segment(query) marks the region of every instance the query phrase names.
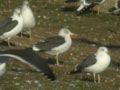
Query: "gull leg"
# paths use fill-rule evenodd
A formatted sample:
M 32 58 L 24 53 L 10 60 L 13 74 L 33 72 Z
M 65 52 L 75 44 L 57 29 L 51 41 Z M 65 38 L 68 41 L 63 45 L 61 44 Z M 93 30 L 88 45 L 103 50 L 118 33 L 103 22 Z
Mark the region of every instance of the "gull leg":
M 97 74 L 93 73 L 94 79 L 94 83 L 96 83 L 96 75 Z
M 31 40 L 32 32 L 31 34 L 31 29 L 29 29 L 29 37 Z
M 100 75 L 98 73 L 98 83 L 100 83 Z
M 56 64 L 59 65 L 58 53 L 56 56 Z
M 20 32 L 20 36 L 22 39 L 23 35 L 22 32 Z
M 10 47 L 11 47 L 10 43 L 9 39 L 10 41 L 9 37 L 7 40 L 9 48 Z
M 101 7 L 97 6 L 97 13 L 99 16 L 100 12 L 100 8 Z

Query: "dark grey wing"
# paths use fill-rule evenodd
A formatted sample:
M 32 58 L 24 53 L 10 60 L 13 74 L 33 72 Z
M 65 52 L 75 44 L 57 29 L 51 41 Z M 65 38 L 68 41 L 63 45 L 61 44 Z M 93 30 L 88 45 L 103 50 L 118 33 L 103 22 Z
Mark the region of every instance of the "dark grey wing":
M 43 42 L 37 42 L 39 43 L 35 44 L 35 47 L 39 48 L 39 49 L 44 51 L 51 50 L 51 49 L 59 46 L 65 43 L 65 39 L 63 37 L 59 36 L 57 36 L 48 38 Z
M 96 61 L 96 56 L 94 55 L 90 55 L 92 56 L 89 56 L 81 62 L 78 66 L 78 68 L 83 68 L 88 67 L 96 63 L 97 59 Z
M 18 23 L 18 21 L 16 20 L 12 21 L 11 21 L 1 27 L 0 28 L 0 35 L 1 35 L 6 32 L 8 32 L 15 27 L 16 27 L 16 26 Z
M 67 0 L 64 2 L 68 3 L 75 2 L 79 2 L 81 0 Z
M 97 4 L 103 1 L 104 0 L 85 0 L 86 3 L 96 4 L 95 3 Z
M 118 8 L 120 8 L 120 0 L 118 0 L 117 5 Z
M 92 4 L 94 1 L 95 0 L 85 0 L 86 3 Z
M 9 61 L 7 60 L 11 57 L 1 56 L 0 57 L 0 63 L 5 63 L 3 62 Z
M 11 17 L 7 17 L 7 18 L 1 21 L 0 22 L 0 27 L 2 27 L 6 25 L 8 23 L 12 21 L 12 18 Z
M 79 72 L 83 72 L 81 71 L 85 69 L 84 68 L 88 67 L 96 63 L 97 61 L 95 57 L 95 55 L 90 55 L 92 56 L 89 56 L 85 59 L 79 64 L 77 64 L 75 68 L 73 68 L 75 69 L 67 73 L 71 74 Z
M 46 75 L 49 79 L 54 80 L 56 80 L 56 78 L 52 71 L 48 66 L 46 61 L 42 58 L 40 57 L 38 53 L 33 51 L 31 48 L 26 48 L 28 49 L 16 50 L 12 50 L 4 51 L 0 51 L 0 58 L 1 56 L 5 56 L 5 55 L 9 57 L 13 57 L 14 56 L 10 56 L 13 55 L 18 56 L 16 57 L 18 58 L 14 57 L 15 58 L 20 61 L 24 63 L 25 60 L 25 64 L 28 64 L 29 65 L 37 71 L 39 72 L 39 70 L 42 74 L 43 72 L 45 76 Z M 20 59 L 21 57 L 22 59 L 22 60 Z M 22 61 L 23 59 L 24 61 Z

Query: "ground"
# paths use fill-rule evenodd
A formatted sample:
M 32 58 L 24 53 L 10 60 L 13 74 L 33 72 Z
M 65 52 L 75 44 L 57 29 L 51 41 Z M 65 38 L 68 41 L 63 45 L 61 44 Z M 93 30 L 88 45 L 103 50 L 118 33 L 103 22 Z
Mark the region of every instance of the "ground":
M 11 60 L 7 62 L 7 71 L 4 76 L 0 77 L 0 90 L 54 90 L 106 90 L 120 90 L 120 43 L 119 38 L 120 40 L 120 30 L 119 26 L 120 24 L 120 16 L 117 16 L 102 12 L 99 16 L 95 13 L 89 13 L 82 15 L 78 15 L 80 14 L 74 10 L 76 9 L 72 6 L 76 6 L 76 4 L 71 5 L 73 4 L 67 5 L 69 4 L 63 4 L 65 0 L 30 0 L 30 4 L 36 18 L 37 24 L 33 29 L 32 32 L 32 39 L 30 39 L 26 37 L 20 37 L 16 36 L 16 37 L 11 39 L 11 43 L 13 43 L 16 45 L 10 48 L 6 45 L 3 45 L 3 43 L 0 43 L 0 48 L 3 50 L 10 49 L 25 48 L 30 47 L 34 44 L 40 40 L 43 40 L 48 37 L 56 35 L 61 28 L 67 27 L 73 32 L 78 34 L 78 37 L 77 37 L 73 39 L 73 43 L 70 49 L 59 57 L 62 62 L 62 67 L 60 67 L 53 65 L 49 65 L 50 67 L 53 71 L 58 81 L 57 83 L 53 83 L 44 76 L 38 73 L 32 72 L 31 72 L 33 69 L 24 64 L 12 59 Z M 64 73 L 72 69 L 76 63 L 78 63 L 87 56 L 95 52 L 99 46 L 104 46 L 108 47 L 112 59 L 111 64 L 107 70 L 105 72 L 101 73 L 101 83 L 99 84 L 93 82 L 93 76 L 85 73 L 72 75 L 67 75 Z M 8 16 L 12 14 L 12 10 L 16 7 L 20 6 L 22 4 L 22 0 L 8 0 L 8 2 L 4 1 L 1 2 L 0 7 L 0 18 L 1 20 Z M 17 71 L 10 70 L 17 67 L 19 67 L 23 68 L 23 70 Z M 52 58 L 54 57 L 44 54 L 42 55 L 46 56 L 43 58 Z

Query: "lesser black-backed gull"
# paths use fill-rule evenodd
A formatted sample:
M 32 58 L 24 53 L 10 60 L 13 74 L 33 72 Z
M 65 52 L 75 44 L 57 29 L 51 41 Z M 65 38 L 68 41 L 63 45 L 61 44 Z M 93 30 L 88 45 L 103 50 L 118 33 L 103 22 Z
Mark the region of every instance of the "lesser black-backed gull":
M 22 31 L 23 27 L 23 20 L 21 14 L 21 10 L 18 8 L 16 8 L 13 13 L 13 17 L 12 15 L 11 17 L 7 18 L 0 23 L 0 38 L 5 39 L 7 39 L 8 43 L 9 47 L 10 45 L 10 44 L 9 40 L 13 37 L 15 36 Z
M 73 70 L 67 73 L 70 74 L 81 72 L 93 73 L 94 77 L 94 82 L 96 82 L 96 80 L 95 75 L 98 74 L 98 79 L 98 83 L 100 83 L 100 74 L 99 73 L 103 72 L 109 65 L 111 60 L 111 58 L 108 53 L 108 49 L 105 47 L 99 47 L 96 53 L 90 56 L 85 59 L 79 64 L 76 65 L 74 69 L 75 70 Z
M 93 5 L 93 6 L 101 4 L 105 2 L 105 0 L 80 0 L 80 5 L 77 9 L 77 11 L 81 11 L 82 10 L 86 7 Z M 100 11 L 99 6 L 97 11 L 98 15 Z
M 70 47 L 72 43 L 71 37 L 69 36 L 74 35 L 76 34 L 73 33 L 69 31 L 71 30 L 64 28 L 63 28 L 59 31 L 58 36 L 56 36 L 48 38 L 43 42 L 38 42 L 37 44 L 33 45 L 33 50 L 36 51 L 44 51 L 49 54 L 52 55 L 56 55 L 56 61 L 57 65 L 59 65 L 58 56 L 60 54 L 68 50 Z
M 34 51 L 30 48 L 26 48 L 28 49 L 23 49 L 19 50 L 19 49 L 14 50 L 0 51 L 0 75 L 3 75 L 5 73 L 5 69 L 6 63 L 5 62 L 9 60 L 9 57 L 15 58 L 16 59 L 23 63 L 27 64 L 28 65 L 37 71 L 37 72 L 44 73 L 44 76 L 45 74 L 48 78 L 49 79 L 53 81 L 54 80 L 56 80 L 56 78 L 52 71 L 48 66 L 46 61 L 42 58 L 40 57 L 38 53 Z
M 35 18 L 31 9 L 29 5 L 29 2 L 26 0 L 23 2 L 22 8 L 22 12 L 23 22 L 23 29 L 22 33 L 29 34 L 30 38 L 31 36 L 31 29 L 35 26 L 36 22 Z

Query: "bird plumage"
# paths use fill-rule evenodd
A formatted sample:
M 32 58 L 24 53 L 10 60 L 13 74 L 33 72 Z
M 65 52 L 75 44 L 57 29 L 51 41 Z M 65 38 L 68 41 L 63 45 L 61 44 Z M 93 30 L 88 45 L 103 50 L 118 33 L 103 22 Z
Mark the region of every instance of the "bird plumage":
M 30 9 L 29 2 L 26 0 L 23 2 L 22 9 L 21 8 L 22 12 L 21 14 L 23 18 L 23 31 L 22 32 L 24 33 L 28 33 L 31 37 L 31 29 L 35 26 L 36 22 L 34 15 L 31 8 Z
M 87 9 L 87 7 L 91 7 L 92 5 L 92 8 L 97 5 L 101 4 L 105 2 L 105 0 L 80 0 L 80 5 L 77 9 L 77 11 L 81 11 L 82 10 L 86 7 Z M 97 11 L 99 15 L 99 6 L 98 8 L 98 11 Z
M 11 17 L 6 19 L 7 20 L 4 20 L 2 25 L 0 25 L 1 26 L 0 29 L 0 38 L 5 39 L 9 40 L 8 41 L 8 45 L 10 46 L 9 41 L 10 39 L 18 34 L 22 31 L 23 27 L 23 20 L 21 14 L 21 10 L 18 8 L 16 8 L 13 13 L 13 17 L 12 15 Z
M 116 0 L 114 7 L 110 8 L 109 12 L 116 15 L 120 15 L 120 0 Z
M 28 49 L 23 49 L 19 50 L 19 49 L 14 50 L 0 51 L 0 61 L 2 64 L 4 59 L 5 61 L 3 62 L 6 62 L 9 58 L 6 57 L 11 57 L 16 59 L 23 63 L 27 64 L 28 65 L 37 71 L 37 72 L 44 73 L 44 75 L 46 75 L 49 79 L 54 80 L 56 80 L 55 76 L 52 71 L 48 66 L 46 61 L 41 58 L 38 53 L 34 52 L 31 48 L 26 48 Z
M 49 54 L 52 55 L 56 55 L 57 57 L 56 56 L 57 64 L 58 66 L 59 64 L 58 59 L 58 55 L 68 50 L 70 47 L 72 43 L 72 41 L 70 35 L 72 34 L 68 29 L 64 28 L 63 28 L 59 31 L 58 36 L 52 37 L 47 39 L 43 42 L 38 42 L 37 44 L 33 45 L 33 50 L 36 51 L 44 51 Z
M 96 74 L 98 74 L 104 71 L 104 69 L 105 71 L 108 66 L 109 66 L 111 59 L 108 53 L 108 51 L 106 47 L 102 47 L 98 48 L 97 52 L 94 54 L 90 56 L 85 59 L 79 64 L 77 64 L 73 70 L 67 73 L 70 74 L 81 72 L 86 72 Z

